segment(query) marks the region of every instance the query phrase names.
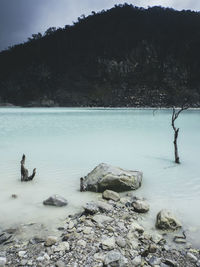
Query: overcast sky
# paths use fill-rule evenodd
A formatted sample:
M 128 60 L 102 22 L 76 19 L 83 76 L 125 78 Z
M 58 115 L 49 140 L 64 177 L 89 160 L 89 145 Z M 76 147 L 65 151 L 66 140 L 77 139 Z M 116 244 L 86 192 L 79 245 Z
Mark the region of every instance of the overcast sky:
M 108 9 L 116 4 L 125 3 L 123 2 L 130 3 L 136 6 L 148 7 L 149 6 L 159 5 L 167 7 L 172 7 L 179 10 L 188 9 L 200 11 L 200 0 L 129 0 L 125 1 L 117 0 L 0 0 L 0 50 L 4 49 L 11 45 L 25 41 L 34 33 L 40 32 L 43 33 L 48 28 L 52 26 L 58 27 L 62 27 L 68 24 L 72 24 L 72 21 L 76 21 L 77 17 L 83 14 L 87 15 L 91 13 L 91 11 L 99 11 L 103 9 Z

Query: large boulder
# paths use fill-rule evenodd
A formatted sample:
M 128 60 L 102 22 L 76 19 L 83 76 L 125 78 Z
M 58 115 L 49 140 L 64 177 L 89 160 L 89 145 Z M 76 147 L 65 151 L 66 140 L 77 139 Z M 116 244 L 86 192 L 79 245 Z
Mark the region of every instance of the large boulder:
M 117 192 L 119 192 L 138 189 L 141 185 L 142 181 L 142 176 L 143 176 L 142 172 L 136 171 L 132 171 L 126 170 L 103 163 L 101 163 L 86 176 L 83 181 L 86 191 L 102 192 L 107 189 L 109 190 L 113 190 Z
M 54 196 L 51 196 L 47 199 L 44 201 L 43 202 L 44 205 L 48 205 L 55 206 L 59 207 L 66 206 L 68 203 L 66 199 L 62 197 L 57 195 L 52 195 Z
M 163 209 L 157 214 L 156 223 L 156 227 L 163 230 L 171 230 L 173 231 L 179 228 L 181 228 L 181 224 L 175 216 L 175 215 L 170 212 L 170 211 Z

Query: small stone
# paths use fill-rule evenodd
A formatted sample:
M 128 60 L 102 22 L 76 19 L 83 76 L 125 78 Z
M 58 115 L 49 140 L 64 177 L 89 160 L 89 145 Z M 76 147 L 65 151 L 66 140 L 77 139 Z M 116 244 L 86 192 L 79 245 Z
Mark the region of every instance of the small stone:
M 200 267 L 200 260 L 198 260 L 196 264 L 197 267 Z
M 95 260 L 100 262 L 104 262 L 105 258 L 105 254 L 100 252 L 101 253 L 96 253 L 94 254 L 94 258 Z
M 90 220 L 85 220 L 85 224 L 84 222 L 85 226 L 94 227 L 94 223 Z
M 7 261 L 6 257 L 0 257 L 0 266 L 4 266 L 5 265 Z
M 135 201 L 134 201 L 132 205 L 133 205 L 135 211 L 139 213 L 145 213 L 149 211 L 149 205 L 146 201 L 142 200 L 137 200 Z
M 78 240 L 77 245 L 85 248 L 87 243 L 85 242 L 87 241 L 82 240 Z
M 155 253 L 157 250 L 157 246 L 154 244 L 150 244 L 148 249 L 149 253 Z
M 138 266 L 136 267 L 141 266 L 142 259 L 140 254 L 139 256 L 136 256 L 132 261 L 133 266 Z
M 45 260 L 46 259 L 42 256 L 40 256 L 35 259 L 40 262 L 41 262 Z
M 99 209 L 96 204 L 97 203 L 91 202 L 87 203 L 83 206 L 83 207 L 85 211 L 85 213 L 93 215 L 94 214 L 98 212 L 99 210 Z
M 28 261 L 24 259 L 22 260 L 21 260 L 20 264 L 23 266 L 27 264 Z M 0 264 L 0 266 L 1 266 L 1 265 Z
M 46 239 L 45 244 L 45 246 L 48 246 L 46 247 L 54 245 L 58 240 L 57 241 L 57 237 L 51 236 L 50 236 Z
M 116 251 L 110 251 L 110 253 L 109 251 L 105 257 L 104 261 L 104 265 L 107 267 L 113 266 L 122 267 L 123 267 L 127 266 L 127 262 L 126 260 L 120 252 Z
M 109 225 L 105 228 L 110 232 L 114 232 L 116 230 L 111 226 Z
M 9 240 L 9 239 L 13 236 L 7 233 L 2 233 L 0 236 L 0 244 L 2 244 Z
M 66 266 L 64 262 L 60 260 L 56 262 L 55 266 L 58 267 L 65 267 Z
M 100 215 L 94 215 L 92 219 L 96 222 L 100 224 L 113 221 L 113 218 L 109 217 L 110 216 Z
M 44 201 L 43 202 L 44 205 L 48 205 L 60 207 L 65 206 L 68 204 L 68 201 L 64 198 L 62 196 L 54 195 L 52 196 L 51 196 L 47 199 Z
M 72 221 L 70 221 L 68 225 L 68 229 L 72 229 L 74 226 L 74 222 Z
M 137 250 L 138 249 L 138 245 L 139 245 L 137 240 L 135 239 L 131 241 L 130 240 L 130 244 L 132 248 L 132 249 Z
M 91 227 L 85 227 L 83 231 L 84 234 L 88 234 L 87 235 L 91 233 L 92 229 Z
M 172 259 L 165 259 L 163 263 L 168 266 L 172 266 L 173 267 L 177 266 L 176 262 L 171 260 Z
M 119 247 L 124 248 L 126 246 L 126 242 L 125 239 L 120 236 L 119 235 L 116 239 L 116 242 Z
M 103 201 L 97 201 L 96 204 L 101 212 L 109 212 L 113 210 L 113 206 Z
M 54 252 L 65 251 L 69 251 L 70 247 L 69 243 L 66 241 L 62 242 L 59 244 L 59 245 L 54 248 Z
M 149 260 L 149 264 L 152 266 L 156 265 L 160 265 L 161 261 L 161 259 L 154 256 L 152 256 Z
M 120 197 L 118 193 L 114 191 L 110 190 L 105 190 L 102 195 L 103 198 L 108 200 L 119 201 L 120 199 Z
M 115 245 L 115 238 L 114 237 L 108 238 L 109 237 L 105 237 L 101 239 L 103 240 L 101 241 L 103 249 L 110 249 L 108 250 L 114 249 Z
M 144 232 L 144 228 L 136 222 L 132 222 L 131 227 L 130 227 L 132 231 L 136 231 L 140 233 L 143 233 Z
M 22 258 L 23 257 L 25 256 L 26 252 L 27 251 L 19 251 L 18 254 L 18 256 Z
M 151 238 L 150 238 L 153 242 L 157 244 L 163 240 L 164 240 L 163 236 L 156 232 L 154 232 L 151 234 Z
M 195 255 L 189 252 L 187 254 L 188 261 L 189 259 L 192 263 L 196 263 L 198 259 L 197 258 Z

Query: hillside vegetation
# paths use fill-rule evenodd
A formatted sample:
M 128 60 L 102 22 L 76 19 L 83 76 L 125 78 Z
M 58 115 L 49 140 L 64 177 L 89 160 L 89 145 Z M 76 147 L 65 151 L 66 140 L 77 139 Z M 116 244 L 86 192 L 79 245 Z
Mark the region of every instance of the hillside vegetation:
M 156 7 L 144 9 L 125 4 L 116 6 L 109 10 L 97 13 L 93 12 L 87 18 L 83 15 L 71 26 L 67 25 L 63 28 L 56 29 L 52 27 L 47 30 L 44 35 L 40 33 L 32 35 L 26 43 L 16 45 L 0 53 L 0 102 L 7 102 L 15 105 L 32 106 L 51 106 L 55 105 L 64 106 L 164 106 L 181 105 L 186 102 L 193 106 L 200 106 L 200 13 L 189 11 L 177 11 L 168 8 Z

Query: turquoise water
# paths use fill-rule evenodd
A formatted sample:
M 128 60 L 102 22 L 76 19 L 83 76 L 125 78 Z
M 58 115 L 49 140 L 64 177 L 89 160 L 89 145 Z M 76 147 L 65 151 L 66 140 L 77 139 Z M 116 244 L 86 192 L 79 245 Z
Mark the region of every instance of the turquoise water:
M 151 204 L 151 214 L 152 222 L 157 212 L 162 208 L 168 208 L 175 212 L 188 229 L 200 228 L 200 166 L 200 110 L 188 110 L 183 112 L 177 120 L 176 125 L 180 127 L 179 140 L 179 148 L 181 164 L 177 165 L 173 163 L 173 132 L 171 126 L 171 110 L 156 110 L 118 109 L 56 108 L 0 108 L 0 205 L 0 226 L 10 226 L 17 223 L 37 221 L 46 222 L 53 222 L 57 219 L 65 217 L 67 213 L 77 210 L 86 201 L 91 198 L 96 198 L 96 194 L 79 192 L 79 179 L 90 171 L 98 164 L 103 162 L 133 170 L 141 170 L 145 174 L 142 188 L 135 193 L 145 197 Z M 59 194 L 68 199 L 69 205 L 65 208 L 60 209 L 44 207 L 41 202 L 51 194 Z M 37 175 L 31 183 L 20 183 L 20 162 L 23 152 L 27 157 L 26 167 L 31 171 L 35 166 L 37 169 Z M 12 199 L 10 194 L 18 194 L 18 199 Z

